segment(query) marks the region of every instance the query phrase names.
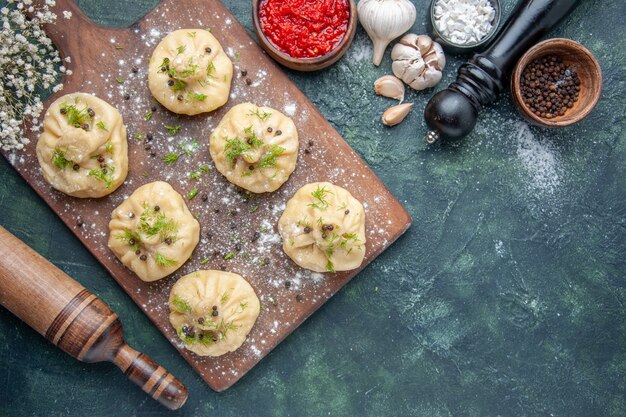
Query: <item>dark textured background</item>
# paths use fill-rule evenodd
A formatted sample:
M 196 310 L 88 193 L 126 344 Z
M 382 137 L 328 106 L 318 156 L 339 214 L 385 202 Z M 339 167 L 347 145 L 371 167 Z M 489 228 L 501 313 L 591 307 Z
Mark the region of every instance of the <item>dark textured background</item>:
M 198 416 L 431 416 L 626 416 L 626 135 L 624 131 L 626 112 L 626 3 L 622 0 L 586 1 L 552 34 L 578 40 L 595 53 L 603 68 L 606 86 L 596 111 L 580 125 L 556 132 L 521 125 L 507 94 L 481 116 L 478 130 L 461 145 L 428 148 L 421 142 L 425 131 L 421 112 L 432 91 L 408 93 L 407 101 L 416 103 L 416 111 L 401 125 L 389 130 L 379 123 L 380 113 L 393 102 L 372 94 L 372 81 L 391 70 L 388 54 L 379 69 L 370 64 L 371 44 L 361 29 L 348 55 L 333 68 L 313 74 L 288 74 L 405 205 L 414 218 L 414 227 L 228 392 L 216 394 L 207 387 L 87 251 L 4 160 L 0 158 L 0 223 L 106 301 L 121 317 L 128 343 L 153 357 L 183 381 L 190 390 L 190 400 L 181 411 L 170 414 L 136 388 L 111 364 L 84 365 L 63 354 L 5 310 L 0 310 L 0 416 L 142 416 L 165 415 Z M 150 9 L 157 0 L 81 0 L 79 5 L 98 23 L 114 26 L 129 25 Z M 230 0 L 225 3 L 250 31 L 250 2 Z M 414 32 L 424 34 L 427 2 L 420 0 Z M 453 79 L 461 60 L 451 57 L 439 90 Z M 507 17 L 515 1 L 502 1 Z

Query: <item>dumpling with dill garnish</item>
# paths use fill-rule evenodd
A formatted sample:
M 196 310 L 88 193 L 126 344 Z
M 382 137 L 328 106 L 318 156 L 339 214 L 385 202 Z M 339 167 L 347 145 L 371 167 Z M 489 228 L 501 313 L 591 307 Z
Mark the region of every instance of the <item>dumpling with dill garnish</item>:
M 299 189 L 288 202 L 278 224 L 278 228 L 282 238 L 284 251 L 295 263 L 304 268 L 319 272 L 330 272 L 351 270 L 360 266 L 365 256 L 365 215 L 363 205 L 345 189 L 327 182 L 308 184 Z
M 292 120 L 277 110 L 267 107 L 259 107 L 251 103 L 243 103 L 233 107 L 222 119 L 210 138 L 210 153 L 217 169 L 232 183 L 254 193 L 273 192 L 286 182 L 296 166 L 299 145 L 297 129 Z
M 157 46 L 150 60 L 149 67 L 149 88 L 155 99 L 172 112 L 189 115 L 193 115 L 212 111 L 224 105 L 227 101 L 229 96 L 233 71 L 233 65 L 216 38 L 205 29 L 185 29 L 175 31 L 166 36 Z
M 183 198 L 167 183 L 158 181 L 141 186 L 112 212 L 112 218 L 109 224 L 110 233 L 108 246 L 123 264 L 134 272 L 144 281 L 155 281 L 173 273 L 187 261 L 198 243 L 200 227 L 198 222 L 188 209 Z
M 201 356 L 218 356 L 237 350 L 243 343 L 255 323 L 260 311 L 260 302 L 253 288 L 244 278 L 237 274 L 223 271 L 209 270 L 200 270 L 184 276 L 175 283 L 171 290 L 169 300 L 170 322 L 187 349 Z
M 43 131 L 37 143 L 36 152 L 45 180 L 58 190 L 71 196 L 83 198 L 91 197 L 95 198 L 107 195 L 116 190 L 124 181 L 128 172 L 127 132 L 121 114 L 109 104 L 93 95 L 82 93 L 73 93 L 61 97 L 50 105 L 43 120 Z

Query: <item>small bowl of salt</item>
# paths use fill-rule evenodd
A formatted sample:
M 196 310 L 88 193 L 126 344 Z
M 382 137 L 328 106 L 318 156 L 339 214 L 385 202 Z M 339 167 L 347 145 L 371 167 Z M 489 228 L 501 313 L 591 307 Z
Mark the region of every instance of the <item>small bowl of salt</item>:
M 430 29 L 436 41 L 441 44 L 446 51 L 455 54 L 469 54 L 486 47 L 496 34 L 500 23 L 501 11 L 499 0 L 432 0 L 430 10 Z

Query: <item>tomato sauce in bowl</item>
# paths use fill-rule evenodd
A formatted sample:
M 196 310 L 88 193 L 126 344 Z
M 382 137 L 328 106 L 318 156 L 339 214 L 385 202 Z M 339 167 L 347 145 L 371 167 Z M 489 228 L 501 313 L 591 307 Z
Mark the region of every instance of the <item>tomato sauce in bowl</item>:
M 258 17 L 262 31 L 266 38 L 274 44 L 276 48 L 294 58 L 316 58 L 326 55 L 338 46 L 346 35 L 350 22 L 350 0 L 259 0 Z

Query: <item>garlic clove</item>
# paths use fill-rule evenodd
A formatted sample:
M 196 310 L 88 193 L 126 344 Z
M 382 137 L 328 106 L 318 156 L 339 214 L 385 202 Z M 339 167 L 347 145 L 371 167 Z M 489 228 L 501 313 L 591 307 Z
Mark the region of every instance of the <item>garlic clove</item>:
M 414 103 L 407 103 L 394 106 L 388 109 L 384 112 L 382 116 L 382 120 L 383 124 L 391 127 L 396 125 L 400 123 L 405 119 L 412 109 Z
M 391 41 L 409 30 L 413 25 L 416 19 L 416 8 L 410 0 L 360 0 L 357 6 L 358 17 L 361 24 L 371 39 L 374 45 L 373 62 L 376 66 L 380 65 L 386 48 Z
M 394 76 L 390 75 L 385 76 L 381 77 L 375 81 L 374 86 L 376 94 L 386 97 L 395 99 L 401 102 L 404 100 L 405 90 L 404 84 L 401 80 Z

